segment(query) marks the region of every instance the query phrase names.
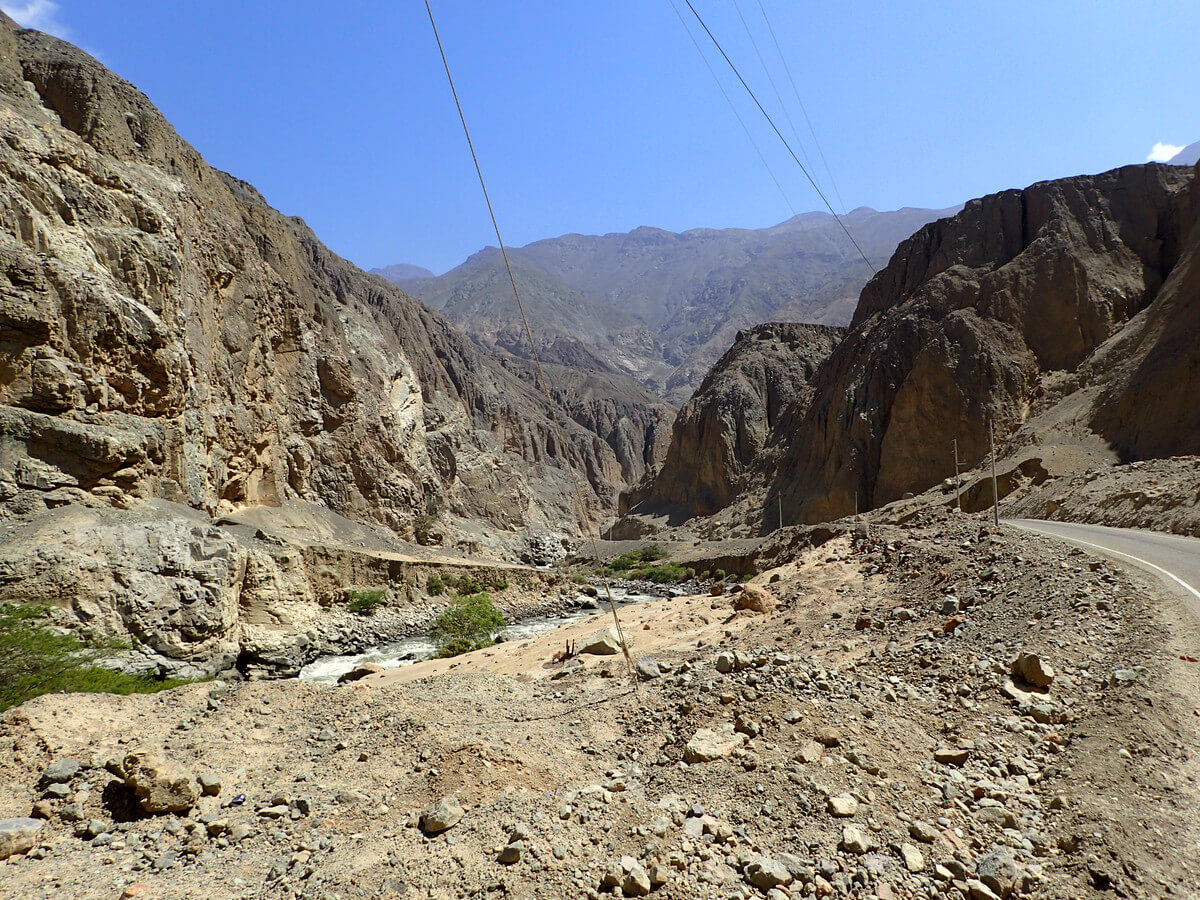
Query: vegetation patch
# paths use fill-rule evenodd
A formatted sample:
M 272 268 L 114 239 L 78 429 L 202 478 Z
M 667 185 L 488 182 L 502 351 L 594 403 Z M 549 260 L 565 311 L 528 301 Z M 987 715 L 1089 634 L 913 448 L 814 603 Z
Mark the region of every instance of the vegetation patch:
M 436 516 L 429 514 L 424 514 L 416 518 L 413 526 L 415 539 L 419 543 L 425 545 L 440 537 L 438 529 L 438 520 Z
M 365 616 L 373 615 L 378 607 L 384 604 L 386 596 L 386 589 L 378 588 L 376 589 L 365 589 L 351 590 L 346 593 L 348 611 Z
M 159 679 L 114 671 L 97 665 L 98 658 L 124 647 L 116 642 L 86 645 L 73 635 L 61 633 L 45 625 L 48 609 L 35 605 L 0 604 L 0 712 L 43 694 L 63 692 L 101 692 L 118 694 L 151 693 L 189 683 L 179 679 Z
M 457 578 L 449 577 L 444 580 L 445 585 L 453 589 L 459 596 L 471 596 L 489 591 L 497 592 L 505 590 L 510 586 L 506 577 L 500 573 L 478 579 L 466 573 L 462 573 Z
M 445 583 L 442 577 L 438 573 L 434 573 L 428 576 L 426 583 L 426 592 L 431 596 L 439 596 L 445 592 Z
M 695 576 L 694 569 L 670 562 L 665 564 L 630 570 L 628 577 L 645 580 L 657 583 L 677 583 L 692 580 Z
M 435 621 L 429 634 L 437 649 L 433 658 L 447 658 L 495 644 L 495 634 L 506 624 L 503 613 L 496 607 L 488 594 L 480 592 L 473 595 L 456 597 Z
M 626 572 L 637 568 L 641 568 L 660 560 L 667 558 L 668 554 L 663 548 L 653 544 L 647 544 L 637 549 L 621 555 L 608 564 L 607 569 L 612 572 Z
M 662 547 L 652 544 L 647 544 L 633 551 L 623 554 L 615 559 L 605 567 L 605 573 L 626 578 L 651 581 L 657 583 L 676 583 L 690 580 L 696 576 L 693 569 L 671 561 L 659 562 L 667 559 L 669 554 Z

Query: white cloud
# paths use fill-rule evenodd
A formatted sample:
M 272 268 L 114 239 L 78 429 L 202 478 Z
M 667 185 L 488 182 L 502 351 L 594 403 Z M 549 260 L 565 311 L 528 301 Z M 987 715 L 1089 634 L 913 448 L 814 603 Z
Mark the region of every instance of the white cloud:
M 1161 142 L 1156 142 L 1153 147 L 1146 160 L 1148 162 L 1167 162 L 1182 151 L 1185 147 L 1168 144 Z
M 52 0 L 0 0 L 0 8 L 23 27 L 50 33 L 64 39 L 69 36 L 69 29 L 58 20 L 59 4 Z

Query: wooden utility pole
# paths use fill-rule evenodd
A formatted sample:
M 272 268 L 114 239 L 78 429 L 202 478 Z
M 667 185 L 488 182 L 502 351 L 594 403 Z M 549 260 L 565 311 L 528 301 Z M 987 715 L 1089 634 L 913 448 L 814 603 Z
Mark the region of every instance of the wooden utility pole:
M 955 438 L 953 442 L 955 462 L 955 478 L 956 500 L 958 511 L 962 513 L 961 485 L 960 481 L 959 458 L 957 447 L 957 439 Z
M 994 421 L 989 418 L 989 433 L 991 449 L 991 464 L 993 496 L 994 525 L 998 528 L 999 524 L 998 509 L 998 495 L 996 469 L 996 460 L 994 438 Z

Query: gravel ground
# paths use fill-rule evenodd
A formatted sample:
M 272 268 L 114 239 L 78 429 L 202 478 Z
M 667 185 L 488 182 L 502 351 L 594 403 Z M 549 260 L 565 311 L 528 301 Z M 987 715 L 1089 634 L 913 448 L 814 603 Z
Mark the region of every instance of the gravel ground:
M 1193 896 L 1200 879 L 1196 677 L 1200 635 L 1175 598 L 1154 582 L 1057 542 L 937 511 L 905 525 L 838 537 L 758 575 L 740 593 L 671 599 L 626 610 L 622 623 L 642 679 L 636 687 L 622 655 L 557 657 L 609 626 L 604 616 L 524 642 L 331 687 L 290 682 L 204 683 L 149 697 L 74 695 L 38 698 L 0 719 L 0 818 L 39 815 L 32 849 L 0 862 L 0 895 L 18 897 L 582 897 L 651 895 L 666 898 L 798 897 Z M 133 784 L 184 793 L 185 811 L 147 814 Z M 130 757 L 139 750 L 159 758 L 147 766 Z

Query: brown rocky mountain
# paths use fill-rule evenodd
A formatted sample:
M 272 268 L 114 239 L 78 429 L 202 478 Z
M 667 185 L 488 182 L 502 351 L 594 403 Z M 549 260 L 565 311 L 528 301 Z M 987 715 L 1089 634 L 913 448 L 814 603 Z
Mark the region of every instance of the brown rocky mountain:
M 644 384 L 660 383 L 670 372 L 666 350 L 642 321 L 609 304 L 592 301 L 533 267 L 518 261 L 513 263 L 513 272 L 538 345 L 539 356 L 545 361 L 597 371 L 626 374 Z M 498 354 L 529 358 L 529 341 L 517 311 L 508 273 L 498 252 L 483 251 L 441 278 L 403 282 L 404 289 L 461 326 L 485 349 Z
M 747 480 L 754 485 L 745 511 L 762 527 L 774 527 L 780 498 L 785 522 L 820 522 L 877 506 L 929 488 L 954 473 L 953 439 L 968 467 L 983 461 L 988 447 L 988 421 L 994 419 L 998 441 L 1016 447 L 1067 444 L 1091 455 L 1118 454 L 1126 459 L 1197 452 L 1200 423 L 1192 399 L 1199 365 L 1193 344 L 1200 299 L 1197 289 L 1196 171 L 1173 166 L 1147 165 L 1033 185 L 972 201 L 955 217 L 927 225 L 900 246 L 889 264 L 864 288 L 847 336 L 814 375 L 812 399 L 799 398 L 781 416 Z M 674 497 L 675 485 L 669 480 L 636 490 L 634 497 Z
M 621 470 L 621 481 L 633 485 L 649 470 L 661 462 L 666 452 L 676 411 L 650 394 L 630 378 L 613 373 L 589 371 L 584 367 L 543 362 L 543 368 L 556 409 L 561 410 L 573 421 L 595 435 L 614 451 Z M 537 382 L 533 363 L 519 358 L 503 360 L 504 367 L 532 385 Z
M 622 513 L 645 503 L 640 512 L 674 514 L 676 518 L 710 515 L 724 508 L 747 487 L 743 480 L 789 405 L 807 406 L 812 394 L 811 378 L 844 336 L 844 329 L 826 326 L 771 322 L 739 333 L 733 346 L 708 374 L 694 396 L 679 410 L 662 467 L 648 472 L 643 482 L 622 497 Z
M 398 284 L 405 281 L 436 277 L 432 271 L 423 267 L 411 264 L 400 263 L 387 266 L 380 269 L 372 270 L 372 274 L 377 274 L 394 283 Z
M 697 229 L 680 233 L 644 227 L 625 234 L 561 236 L 509 250 L 542 353 L 561 363 L 563 349 L 582 344 L 592 350 L 594 366 L 630 375 L 670 402 L 684 402 L 742 329 L 779 318 L 833 325 L 846 324 L 870 270 L 850 247 L 832 215 L 811 212 L 767 229 Z M 488 348 L 523 356 L 529 353 L 499 251 L 489 247 L 438 279 L 403 282 L 405 289 L 448 316 Z M 921 226 L 955 211 L 915 209 L 882 212 L 860 207 L 843 218 L 875 265 L 882 265 L 902 239 Z
M 327 608 L 368 577 L 379 578 L 408 606 L 407 621 L 426 615 L 408 567 L 425 559 L 424 548 L 404 543 L 419 531 L 462 549 L 508 559 L 580 533 L 568 466 L 580 473 L 590 517 L 601 520 L 662 449 L 670 410 L 619 378 L 556 383 L 564 407 L 551 413 L 527 378 L 490 357 L 453 325 L 386 281 L 365 274 L 327 250 L 300 219 L 281 216 L 250 185 L 210 168 L 140 92 L 75 47 L 2 19 L 0 27 L 0 511 L 8 530 L 0 548 L 0 598 L 54 599 L 99 631 L 134 636 L 152 652 L 215 672 L 236 658 L 293 672 L 312 639 L 337 647 L 347 633 Z M 550 416 L 560 419 L 565 447 Z
M 8 456 L 6 496 L 29 504 L 56 490 L 63 499 L 160 497 L 213 513 L 300 498 L 401 531 L 429 509 L 510 529 L 533 525 L 572 530 L 575 517 L 563 502 L 566 462 L 589 474 L 593 508 L 600 513 L 623 478 L 613 450 L 580 427 L 568 427 L 568 447 L 558 447 L 538 394 L 483 355 L 449 324 L 382 280 L 367 276 L 326 250 L 300 220 L 278 215 L 250 186 L 210 169 L 142 95 L 84 54 L 48 36 L 5 28 L 2 77 L 6 143 L 2 149 L 5 362 L 0 411 Z

